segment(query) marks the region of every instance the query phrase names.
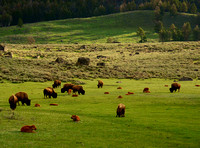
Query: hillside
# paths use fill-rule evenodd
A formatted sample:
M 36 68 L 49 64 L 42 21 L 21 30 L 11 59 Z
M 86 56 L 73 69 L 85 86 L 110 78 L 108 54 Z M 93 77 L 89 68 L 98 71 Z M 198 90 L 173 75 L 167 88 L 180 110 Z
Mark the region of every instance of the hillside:
M 106 43 L 108 37 L 116 38 L 118 42 L 127 43 L 136 43 L 139 39 L 136 35 L 137 27 L 142 27 L 146 31 L 148 42 L 158 42 L 158 35 L 154 33 L 154 23 L 153 25 L 154 12 L 146 10 L 147 11 L 134 11 L 122 13 L 118 13 L 109 15 L 87 18 L 69 19 L 53 21 L 44 22 L 29 24 L 24 25 L 22 28 L 16 27 L 16 26 L 0 28 L 0 42 L 7 43 L 21 43 L 25 44 L 28 43 L 27 38 L 34 38 L 36 44 L 46 44 L 48 43 L 53 44 L 85 43 Z M 192 27 L 194 27 L 195 21 L 195 15 L 188 14 L 182 13 L 175 17 L 170 17 L 168 13 L 166 13 L 163 19 L 164 23 L 167 27 L 174 23 L 177 27 L 181 27 L 184 22 L 190 22 Z

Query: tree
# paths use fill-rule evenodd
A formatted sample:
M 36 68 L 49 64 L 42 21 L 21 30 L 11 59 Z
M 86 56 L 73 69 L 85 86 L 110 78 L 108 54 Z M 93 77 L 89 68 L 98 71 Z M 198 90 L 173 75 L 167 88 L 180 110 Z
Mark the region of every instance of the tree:
M 173 4 L 170 10 L 170 15 L 173 16 L 177 15 L 177 8 L 175 4 Z
M 190 12 L 194 14 L 198 13 L 197 12 L 197 8 L 195 4 L 196 3 L 192 3 L 190 7 Z
M 188 22 L 184 23 L 184 24 L 182 28 L 183 37 L 186 42 L 189 38 L 192 30 L 191 27 L 191 26 L 189 22 Z
M 10 25 L 12 21 L 12 16 L 5 11 L 4 11 L 1 17 L 1 20 L 2 26 L 10 26 Z
M 193 40 L 198 41 L 200 41 L 200 30 L 198 25 L 197 24 L 193 31 Z
M 182 3 L 182 4 L 181 8 L 182 12 L 188 12 L 188 7 L 185 1 Z
M 162 21 L 162 17 L 160 7 L 158 6 L 157 5 L 154 11 L 155 19 L 157 21 Z
M 171 39 L 171 31 L 170 30 L 166 30 L 164 27 L 159 33 L 159 40 L 162 42 L 170 41 Z
M 17 26 L 19 26 L 21 28 L 23 25 L 23 20 L 20 18 L 19 17 Z
M 120 12 L 124 12 L 127 11 L 127 5 L 128 4 L 124 3 L 120 5 Z
M 155 21 L 155 24 L 154 29 L 156 33 L 159 33 L 162 28 L 163 28 L 163 24 L 162 21 Z
M 146 34 L 145 34 L 144 30 L 140 27 L 139 27 L 137 32 L 137 36 L 140 36 L 141 40 L 139 41 L 140 43 L 147 42 Z

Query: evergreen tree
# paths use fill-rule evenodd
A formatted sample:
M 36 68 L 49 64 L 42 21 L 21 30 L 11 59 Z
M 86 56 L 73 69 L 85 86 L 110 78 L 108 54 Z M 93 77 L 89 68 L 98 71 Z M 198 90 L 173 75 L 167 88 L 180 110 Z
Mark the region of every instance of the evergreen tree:
M 197 24 L 193 31 L 193 40 L 198 41 L 200 41 L 200 30 L 198 25 Z
M 196 3 L 192 3 L 192 5 L 190 7 L 190 12 L 194 14 L 198 13 L 197 12 L 197 8 L 195 4 Z
M 185 1 L 182 3 L 181 11 L 184 12 L 188 12 L 188 7 Z
M 155 21 L 155 24 L 154 29 L 156 33 L 159 33 L 162 28 L 163 28 L 163 24 L 162 21 Z
M 147 38 L 145 33 L 143 29 L 140 27 L 139 27 L 137 32 L 137 36 L 138 36 L 142 39 L 139 41 L 140 43 L 147 42 Z
M 177 8 L 175 4 L 173 4 L 170 10 L 170 15 L 172 16 L 176 16 L 177 14 Z
M 188 22 L 184 23 L 184 24 L 182 28 L 183 37 L 186 42 L 189 38 L 192 30 L 191 27 L 191 26 L 189 22 Z
M 19 17 L 17 26 L 19 26 L 21 28 L 23 25 L 23 20 L 20 18 Z
M 167 30 L 165 28 L 161 29 L 161 31 L 159 33 L 159 40 L 162 42 L 170 41 L 171 39 L 171 31 L 169 30 Z

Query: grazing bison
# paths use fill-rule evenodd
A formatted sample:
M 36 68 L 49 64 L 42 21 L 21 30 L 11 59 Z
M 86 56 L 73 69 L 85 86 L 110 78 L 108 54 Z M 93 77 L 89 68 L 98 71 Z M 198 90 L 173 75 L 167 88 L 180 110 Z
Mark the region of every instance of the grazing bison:
M 98 80 L 98 85 L 97 85 L 99 89 L 101 87 L 102 89 L 103 85 L 103 81 L 102 80 Z
M 178 92 L 180 92 L 180 89 L 181 85 L 177 83 L 172 83 L 171 86 L 171 88 L 169 89 L 172 94 L 174 90 L 176 92 L 178 88 Z
M 57 87 L 61 86 L 61 81 L 59 80 L 55 80 L 53 85 L 52 86 L 53 88 L 57 88 Z
M 16 108 L 16 103 L 18 102 L 18 98 L 14 95 L 13 95 L 11 96 L 10 96 L 9 100 L 10 108 L 13 110 L 17 109 Z
M 35 133 L 34 129 L 35 131 L 36 129 L 35 125 L 30 126 L 26 125 L 25 127 L 24 125 L 21 129 L 21 133 L 22 132 Z
M 83 90 L 83 87 L 79 85 L 75 85 L 72 87 L 73 93 L 74 93 L 78 92 L 79 96 L 80 94 L 84 95 L 85 94 L 85 90 Z
M 71 119 L 73 119 L 73 121 L 80 121 L 80 120 L 79 116 L 75 115 L 72 115 Z
M 57 98 L 57 94 L 54 90 L 53 88 L 49 87 L 47 88 L 46 88 L 43 90 L 44 98 L 48 96 L 49 96 L 50 99 L 52 95 L 53 98 Z
M 71 88 L 75 85 L 73 84 L 64 84 L 63 88 L 61 89 L 61 93 L 64 93 L 66 90 L 68 93 L 69 89 L 73 89 Z
M 150 93 L 149 88 L 144 88 L 143 91 L 143 93 Z
M 125 105 L 123 104 L 119 104 L 117 109 L 117 113 L 116 117 L 125 117 Z
M 40 104 L 35 104 L 35 107 L 40 107 Z
M 23 92 L 19 92 L 14 95 L 18 98 L 18 101 L 21 101 L 22 105 L 24 105 L 24 103 L 28 106 L 32 105 L 31 104 L 31 100 L 27 98 L 29 97 L 28 96 L 27 93 Z M 19 102 L 18 103 L 19 105 Z

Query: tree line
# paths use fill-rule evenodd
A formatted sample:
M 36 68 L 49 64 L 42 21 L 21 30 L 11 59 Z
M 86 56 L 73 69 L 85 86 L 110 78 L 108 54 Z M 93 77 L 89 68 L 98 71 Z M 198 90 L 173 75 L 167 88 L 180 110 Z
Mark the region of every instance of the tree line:
M 173 11 L 178 12 L 182 12 L 195 13 L 200 12 L 200 0 L 0 0 L 0 26 L 5 26 L 16 25 L 20 22 L 21 23 L 30 23 L 44 21 L 63 19 L 72 18 L 97 16 L 114 13 L 121 12 L 137 10 L 155 10 L 158 4 L 161 12 L 165 12 L 167 11 L 173 14 Z

